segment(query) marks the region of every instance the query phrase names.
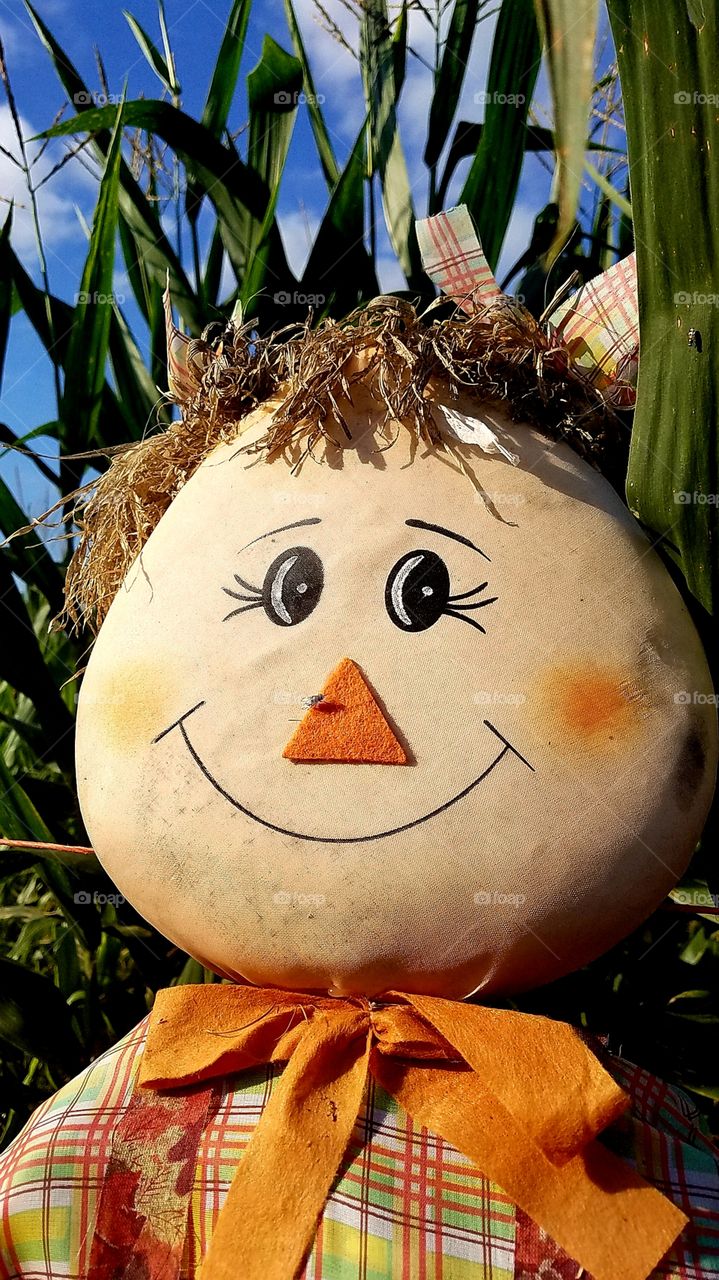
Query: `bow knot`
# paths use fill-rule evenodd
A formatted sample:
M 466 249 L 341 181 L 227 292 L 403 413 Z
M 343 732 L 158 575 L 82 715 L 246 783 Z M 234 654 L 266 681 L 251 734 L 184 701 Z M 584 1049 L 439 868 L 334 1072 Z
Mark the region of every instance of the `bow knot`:
M 238 1259 L 243 1280 L 288 1280 L 299 1273 L 351 1137 L 369 1074 L 420 1124 L 449 1141 L 504 1191 L 598 1280 L 644 1280 L 686 1224 L 685 1215 L 594 1139 L 629 1106 L 627 1098 L 573 1027 L 540 1017 L 410 993 L 392 992 L 377 1000 L 235 986 L 181 986 L 157 993 L 139 1078 L 143 1089 L 174 1090 L 275 1062 L 286 1064 L 240 1162 L 203 1265 L 202 1280 L 236 1280 Z

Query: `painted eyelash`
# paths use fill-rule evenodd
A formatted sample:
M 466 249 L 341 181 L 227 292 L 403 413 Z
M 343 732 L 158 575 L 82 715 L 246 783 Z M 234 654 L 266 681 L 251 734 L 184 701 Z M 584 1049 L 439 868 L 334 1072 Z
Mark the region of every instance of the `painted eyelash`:
M 224 593 L 236 600 L 244 602 L 249 602 L 233 610 L 224 617 L 222 621 L 226 621 L 244 612 L 263 606 L 262 591 L 235 573 L 234 577 L 239 586 L 252 593 L 251 595 L 245 595 L 227 587 L 222 588 Z
M 457 601 L 469 601 L 488 587 L 489 582 L 485 581 L 469 591 L 450 596 L 448 600 L 448 605 L 454 604 L 454 608 L 448 608 L 444 609 L 444 615 L 456 618 L 467 623 L 486 635 L 486 629 L 477 621 L 465 616 L 466 612 L 474 611 L 496 602 L 498 596 L 490 597 L 470 603 L 461 604 Z

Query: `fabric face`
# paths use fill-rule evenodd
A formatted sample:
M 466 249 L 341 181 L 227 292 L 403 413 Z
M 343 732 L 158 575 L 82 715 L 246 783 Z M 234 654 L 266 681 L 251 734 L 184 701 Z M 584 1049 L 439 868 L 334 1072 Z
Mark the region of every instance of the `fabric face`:
M 517 424 L 505 424 L 520 465 L 457 444 L 474 484 L 448 456 L 411 450 L 407 435 L 382 452 L 373 433 L 373 406 L 359 403 L 348 419 L 355 440 L 319 465 L 308 457 L 298 472 L 224 445 L 208 458 L 174 500 L 110 608 L 84 678 L 78 722 L 78 773 L 82 808 L 96 853 L 125 896 L 167 937 L 224 973 L 263 985 L 373 995 L 391 988 L 453 997 L 532 986 L 580 966 L 632 930 L 660 901 L 687 865 L 710 801 L 716 762 L 716 725 L 708 671 L 696 632 L 669 576 L 610 485 L 566 449 Z M 355 663 L 408 759 L 406 765 L 287 759 L 282 752 L 343 657 Z M 268 427 L 261 412 L 249 430 Z

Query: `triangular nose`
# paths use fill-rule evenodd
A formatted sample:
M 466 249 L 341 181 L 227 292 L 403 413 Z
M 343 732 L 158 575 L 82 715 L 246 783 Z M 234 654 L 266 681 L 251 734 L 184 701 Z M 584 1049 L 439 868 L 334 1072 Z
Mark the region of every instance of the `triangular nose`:
M 344 658 L 329 677 L 322 691 L 322 700 L 311 706 L 283 750 L 283 757 L 295 761 L 401 764 L 407 763 L 406 753 L 387 722 L 361 672 L 352 659 Z

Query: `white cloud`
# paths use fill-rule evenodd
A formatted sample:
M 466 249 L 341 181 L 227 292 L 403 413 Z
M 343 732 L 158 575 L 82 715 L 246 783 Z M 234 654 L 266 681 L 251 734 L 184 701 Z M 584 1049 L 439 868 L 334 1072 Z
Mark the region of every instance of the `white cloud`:
M 75 209 L 75 202 L 85 202 L 89 191 L 95 192 L 95 184 L 77 161 L 72 160 L 39 190 L 37 196 L 42 231 L 47 249 L 81 234 Z M 3 218 L 7 216 L 10 201 L 14 202 L 12 242 L 17 254 L 23 258 L 35 252 L 35 239 L 30 200 L 23 171 L 4 153 L 0 151 L 0 191 Z M 0 145 L 14 157 L 19 158 L 19 145 L 8 104 L 0 104 Z M 33 169 L 33 178 L 36 185 L 54 166 L 63 153 L 56 147 L 49 147 Z M 29 138 L 39 132 L 24 116 L 20 122 L 24 137 Z M 27 149 L 31 159 L 39 153 L 39 143 L 29 143 Z
M 344 139 L 356 136 L 364 117 L 364 105 L 359 64 L 351 52 L 334 36 L 323 25 L 313 0 L 296 0 L 294 6 L 318 95 L 324 95 L 332 108 L 327 122 L 330 133 Z M 357 21 L 342 5 L 335 4 L 330 7 L 331 16 L 351 49 L 357 50 L 359 42 Z
M 313 243 L 320 225 L 320 216 L 313 211 L 304 208 L 293 212 L 286 212 L 279 215 L 278 219 L 281 236 L 290 268 L 297 279 L 301 278 L 308 260 Z

